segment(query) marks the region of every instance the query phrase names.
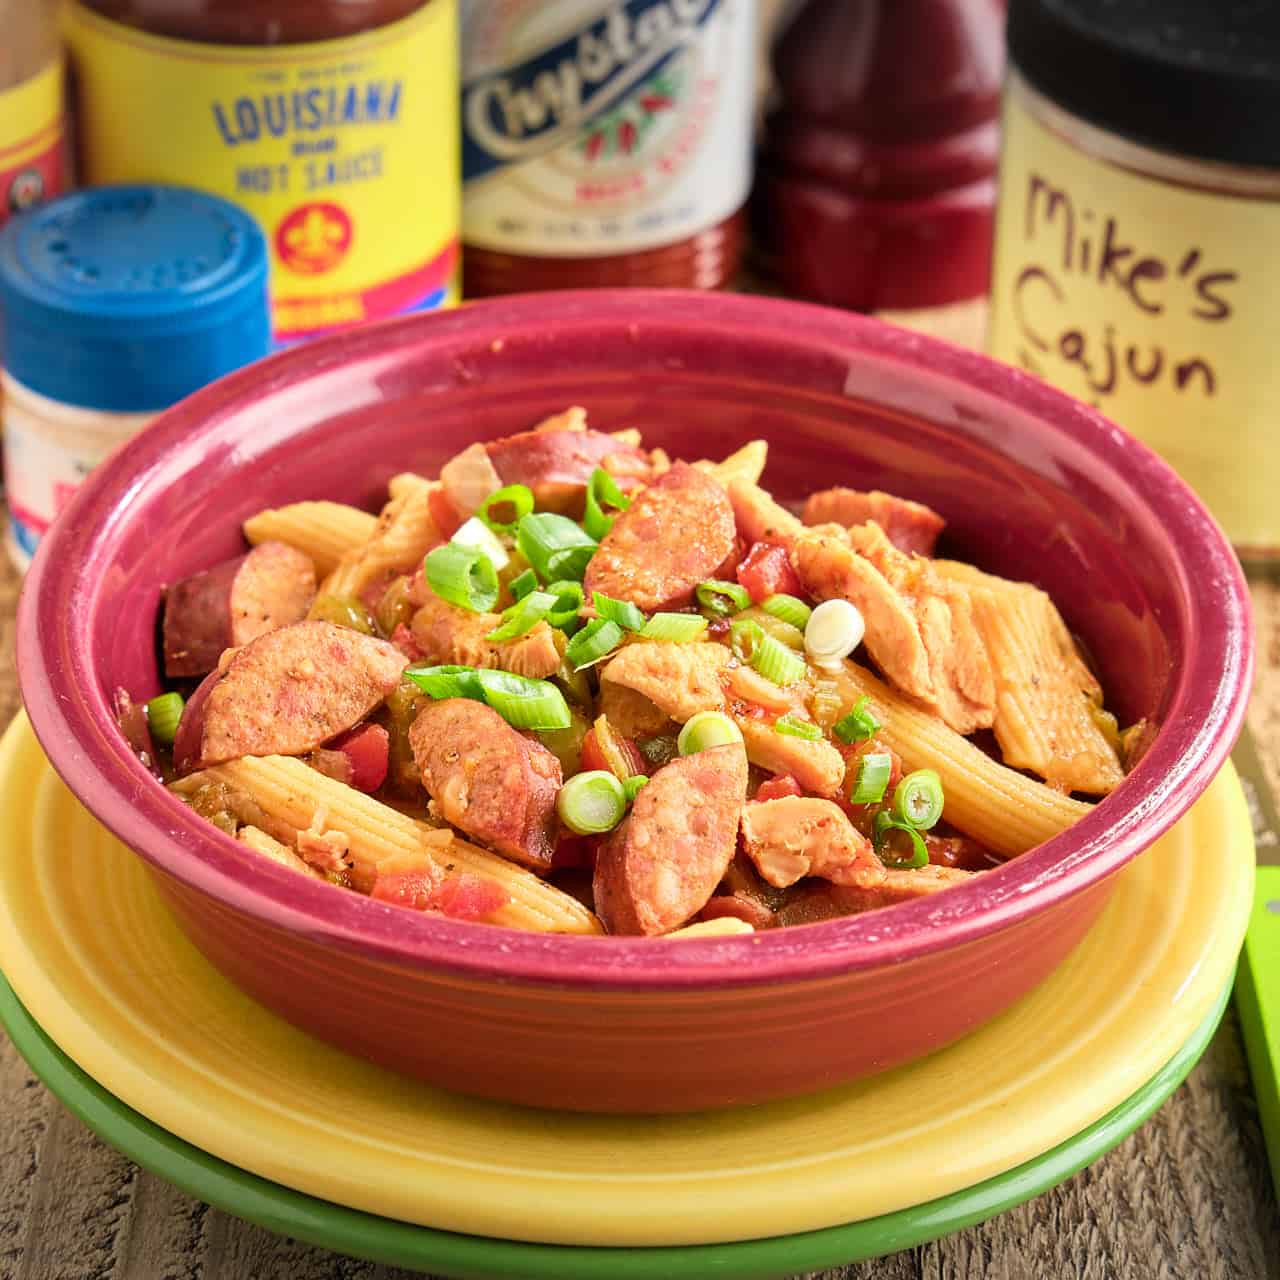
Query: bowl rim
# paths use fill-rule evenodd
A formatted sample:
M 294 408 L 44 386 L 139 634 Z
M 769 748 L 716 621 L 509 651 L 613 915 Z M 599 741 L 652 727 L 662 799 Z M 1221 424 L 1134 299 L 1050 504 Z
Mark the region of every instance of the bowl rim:
M 581 990 L 723 989 L 836 978 L 970 944 L 1059 904 L 1115 873 L 1177 821 L 1221 769 L 1242 726 L 1254 666 L 1249 593 L 1235 553 L 1199 499 L 1165 462 L 1102 415 L 1015 368 L 927 336 L 859 315 L 788 300 L 667 290 L 632 289 L 512 295 L 449 311 L 408 316 L 325 337 L 233 373 L 167 411 L 92 474 L 39 546 L 18 604 L 17 661 L 20 689 L 35 733 L 58 774 L 99 820 L 157 871 L 263 924 L 385 964 L 511 984 L 551 984 Z M 502 335 L 607 326 L 637 334 L 677 322 L 806 347 L 820 344 L 866 366 L 889 363 L 963 385 L 1009 404 L 1036 420 L 1037 430 L 1065 436 L 1120 476 L 1165 532 L 1192 625 L 1188 664 L 1177 676 L 1164 723 L 1145 757 L 1121 786 L 1135 798 L 1114 815 L 1094 813 L 1036 848 L 944 894 L 824 923 L 672 944 L 662 939 L 567 937 L 455 922 L 413 913 L 303 878 L 266 860 L 248 861 L 237 841 L 215 829 L 157 783 L 126 746 L 97 683 L 77 677 L 88 665 L 88 616 L 98 565 L 132 498 L 160 478 L 172 449 L 188 450 L 266 388 L 275 391 L 363 359 L 389 361 L 422 350 Z

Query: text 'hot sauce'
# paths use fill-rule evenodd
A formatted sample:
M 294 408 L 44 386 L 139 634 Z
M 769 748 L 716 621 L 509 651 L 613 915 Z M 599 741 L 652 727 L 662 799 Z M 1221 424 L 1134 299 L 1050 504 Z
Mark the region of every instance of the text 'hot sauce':
M 289 341 L 367 320 L 449 304 L 454 298 L 459 208 L 455 0 L 86 0 L 71 7 L 66 27 L 77 78 L 82 173 L 87 182 L 160 181 L 196 187 L 235 201 L 257 218 L 270 245 L 274 327 L 277 341 Z
M 743 208 L 750 185 L 756 0 L 561 0 L 552 6 L 536 0 L 468 0 L 463 9 L 463 83 L 462 102 L 466 292 L 475 295 L 548 288 L 638 284 L 715 288 L 727 282 L 739 266 L 744 236 Z

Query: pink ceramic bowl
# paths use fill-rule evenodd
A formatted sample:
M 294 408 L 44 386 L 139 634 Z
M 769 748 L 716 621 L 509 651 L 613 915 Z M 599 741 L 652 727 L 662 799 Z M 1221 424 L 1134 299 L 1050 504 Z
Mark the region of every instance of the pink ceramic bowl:
M 1252 665 L 1248 596 L 1230 548 L 1197 499 L 1154 455 L 1090 409 L 992 361 L 856 316 L 763 299 L 638 291 L 511 298 L 319 341 L 234 375 L 178 406 L 95 473 L 38 551 L 19 614 L 19 674 L 28 712 L 51 762 L 88 808 L 145 859 L 182 926 L 216 966 L 264 1004 L 318 1036 L 404 1072 L 485 1096 L 576 1109 L 674 1111 L 769 1099 L 828 1086 L 929 1053 L 990 1018 L 1045 977 L 1081 938 L 1110 895 L 1113 874 L 1181 816 L 1222 765 L 1241 723 Z M 156 784 L 133 757 L 112 719 L 110 695 L 118 685 L 144 696 L 157 691 L 155 624 L 163 586 L 239 550 L 241 521 L 262 507 L 320 495 L 375 507 L 390 475 L 409 466 L 430 473 L 467 442 L 517 430 L 570 403 L 585 404 L 597 425 L 640 427 L 647 441 L 683 457 L 719 456 L 760 435 L 773 445 L 765 483 L 786 499 L 841 482 L 921 498 L 947 515 L 949 552 L 1048 588 L 1091 649 L 1122 721 L 1152 716 L 1163 726 L 1147 756 L 1114 796 L 1068 833 L 956 890 L 888 911 L 735 939 L 690 941 L 557 938 L 429 918 L 309 881 L 244 853 Z

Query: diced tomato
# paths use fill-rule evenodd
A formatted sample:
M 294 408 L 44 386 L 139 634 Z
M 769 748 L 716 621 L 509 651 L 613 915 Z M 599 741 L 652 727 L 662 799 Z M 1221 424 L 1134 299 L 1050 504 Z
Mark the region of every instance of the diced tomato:
M 428 506 L 432 519 L 443 538 L 450 538 L 464 521 L 441 488 L 434 488 L 428 496 Z
M 398 623 L 390 637 L 390 642 L 396 647 L 412 662 L 421 662 L 425 656 L 419 647 L 410 628 L 403 623 Z
M 389 757 L 389 736 L 386 728 L 372 723 L 365 723 L 343 734 L 331 744 L 331 749 L 346 754 L 351 766 L 351 785 L 364 792 L 372 793 L 382 785 L 387 776 Z
M 427 909 L 437 888 L 436 882 L 424 871 L 378 876 L 370 891 L 370 897 L 376 900 L 420 911 Z
M 583 741 L 581 757 L 581 771 L 612 771 L 601 748 L 594 728 L 587 733 Z M 636 744 L 629 738 L 614 733 L 615 742 L 630 768 L 630 776 L 649 773 L 649 766 Z
M 489 917 L 509 902 L 509 895 L 495 882 L 477 875 L 465 872 L 449 876 L 442 882 L 431 896 L 426 908 L 439 912 L 452 920 L 475 921 Z
M 764 781 L 758 789 L 754 798 L 758 802 L 792 796 L 799 796 L 803 794 L 802 788 L 793 776 L 784 774 L 774 776 Z
M 788 594 L 803 596 L 803 588 L 791 565 L 786 547 L 766 542 L 756 542 L 751 548 L 737 570 L 737 580 L 749 593 L 754 603 L 758 604 L 773 594 Z

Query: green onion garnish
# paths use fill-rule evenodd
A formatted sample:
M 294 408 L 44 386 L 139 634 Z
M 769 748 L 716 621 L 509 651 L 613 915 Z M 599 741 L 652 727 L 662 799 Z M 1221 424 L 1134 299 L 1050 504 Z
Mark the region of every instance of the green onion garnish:
M 494 532 L 510 536 L 515 534 L 517 526 L 523 518 L 533 512 L 535 503 L 533 492 L 524 484 L 512 484 L 499 489 L 484 500 L 476 515 Z M 510 519 L 503 520 L 501 516 L 508 513 L 501 511 L 505 507 L 510 509 Z
M 786 713 L 777 719 L 774 724 L 775 732 L 809 741 L 817 741 L 823 737 L 823 731 L 819 726 L 811 722 L 807 721 L 792 713 Z
M 632 603 L 615 599 L 593 591 L 593 605 L 598 616 L 615 622 L 628 631 L 639 632 L 644 628 L 646 620 L 644 613 Z
M 531 679 L 503 671 L 482 669 L 474 672 L 486 702 L 515 728 L 540 732 L 567 728 L 573 719 L 561 690 L 548 681 Z
M 850 804 L 870 804 L 880 802 L 883 798 L 892 769 L 892 757 L 887 753 L 870 753 L 860 759 L 856 776 L 850 795 Z
M 144 705 L 148 724 L 152 737 L 158 744 L 168 746 L 173 744 L 177 730 L 185 705 L 182 695 L 176 692 L 167 692 L 151 699 Z
M 631 776 L 624 780 L 623 785 L 626 800 L 629 804 L 633 802 L 641 789 L 649 782 L 649 777 L 641 774 Z
M 403 674 L 429 696 L 437 700 L 458 697 L 463 697 L 485 702 L 484 692 L 477 677 L 477 670 L 471 667 L 455 665 L 424 666 L 414 665 L 406 668 Z
M 687 642 L 698 638 L 707 629 L 707 620 L 698 615 L 668 612 L 659 612 L 652 615 L 645 624 L 640 634 L 645 639 L 668 642 Z
M 425 557 L 425 569 L 429 586 L 436 595 L 450 603 L 473 612 L 482 613 L 490 611 L 499 596 L 498 574 L 489 558 L 476 548 L 449 542 L 434 549 Z
M 537 576 L 532 569 L 526 569 L 510 582 L 508 588 L 514 600 L 519 601 L 528 595 L 538 587 L 538 581 Z
M 853 709 L 833 726 L 833 733 L 846 743 L 853 743 L 870 739 L 882 728 L 881 723 L 869 709 L 869 698 L 863 695 L 858 700 Z
M 571 639 L 565 655 L 567 661 L 576 671 L 592 665 L 608 655 L 622 643 L 624 633 L 621 627 L 607 619 L 595 619 L 590 622 Z
M 904 776 L 895 788 L 891 808 L 892 815 L 896 820 L 906 823 L 919 830 L 930 830 L 941 818 L 944 806 L 944 794 L 940 778 L 937 772 L 931 769 L 920 769 Z
M 695 714 L 683 727 L 678 735 L 677 747 L 683 757 L 719 746 L 743 742 L 741 730 L 727 715 L 713 710 Z
M 575 629 L 579 612 L 583 605 L 584 597 L 581 585 L 575 581 L 561 581 L 550 583 L 545 589 L 546 593 L 554 597 L 557 602 L 546 617 L 551 626 L 563 630 Z
M 774 594 L 765 599 L 760 606 L 763 611 L 803 631 L 812 613 L 812 609 L 797 597 L 787 594 Z
M 750 606 L 751 600 L 749 592 L 737 583 L 723 580 L 707 580 L 697 585 L 695 592 L 699 604 L 715 617 L 726 617 Z
M 586 490 L 586 501 L 583 525 L 587 533 L 598 541 L 603 539 L 611 529 L 616 518 L 616 513 L 627 510 L 630 505 L 630 499 L 622 493 L 611 474 L 603 468 L 596 468 L 591 475 Z M 615 509 L 615 515 L 606 514 L 605 506 Z
M 506 568 L 510 562 L 510 554 L 503 542 L 485 523 L 473 516 L 466 520 L 462 526 L 458 528 L 450 539 L 452 543 L 473 548 L 483 553 L 491 562 L 496 570 L 500 571 Z
M 549 593 L 535 590 L 504 611 L 502 624 L 485 634 L 485 639 L 492 643 L 501 643 L 526 634 L 540 621 L 545 620 L 557 603 L 557 597 Z
M 730 633 L 731 647 L 738 658 L 752 667 L 767 679 L 781 686 L 793 684 L 803 678 L 807 671 L 806 663 L 796 654 L 775 638 L 765 632 L 758 622 L 747 620 L 739 620 L 733 624 Z
M 574 520 L 554 513 L 537 513 L 524 516 L 519 523 L 516 535 L 518 548 L 543 581 L 568 580 L 581 581 L 587 565 L 598 545 Z
M 885 866 L 891 869 L 916 869 L 926 866 L 929 861 L 927 847 L 918 830 L 910 824 L 897 820 L 888 812 L 882 811 L 876 815 L 873 824 L 873 847 Z M 912 856 L 907 859 L 894 859 L 885 856 L 885 851 L 889 848 L 892 832 L 903 832 L 909 839 L 912 846 Z
M 578 835 L 600 834 L 612 830 L 625 815 L 627 800 L 624 785 L 610 772 L 598 770 L 579 773 L 569 778 L 559 790 L 556 800 L 557 813 L 566 828 Z

